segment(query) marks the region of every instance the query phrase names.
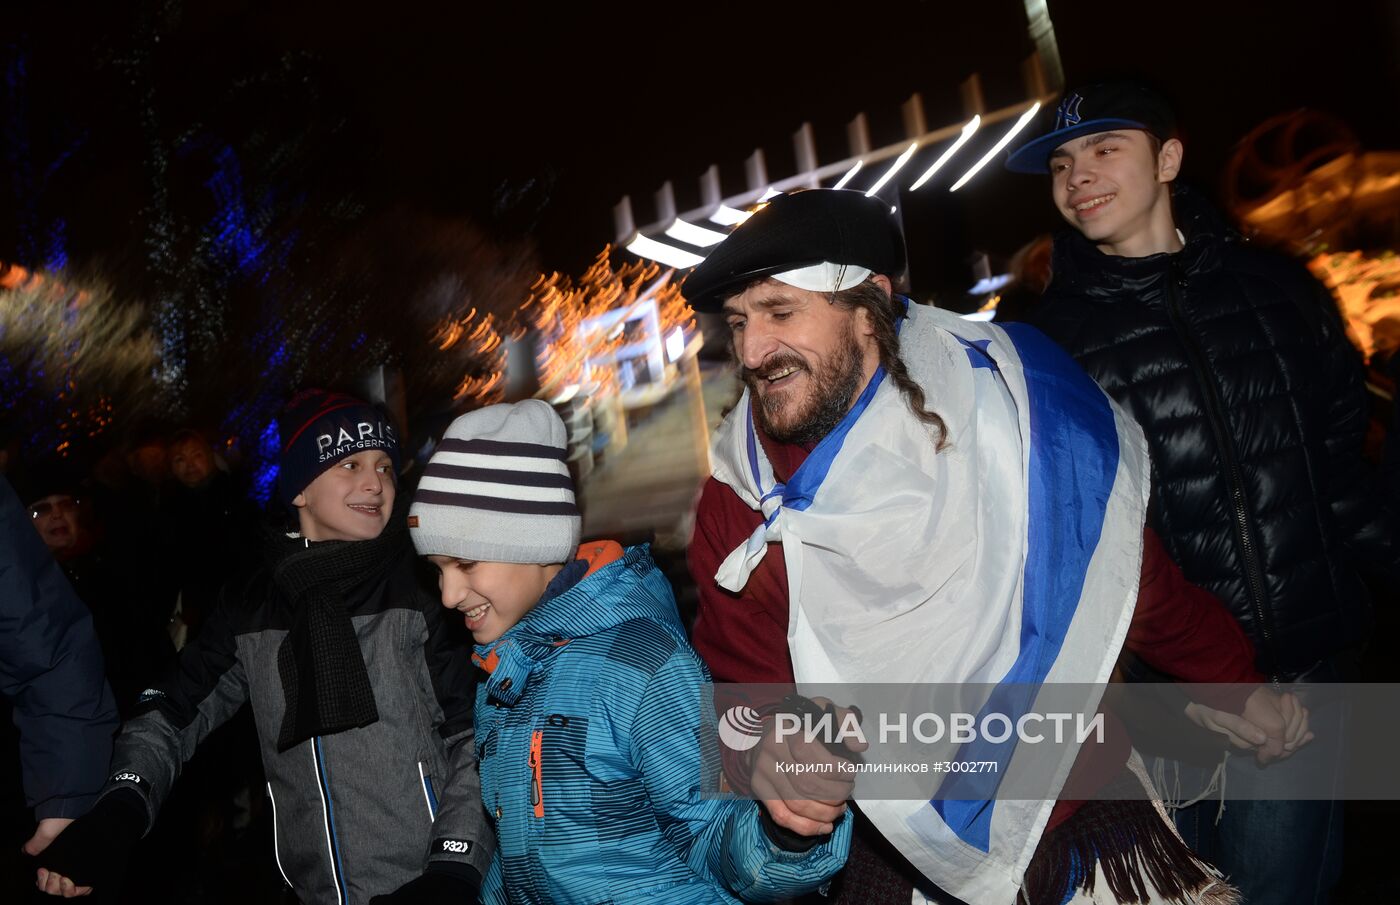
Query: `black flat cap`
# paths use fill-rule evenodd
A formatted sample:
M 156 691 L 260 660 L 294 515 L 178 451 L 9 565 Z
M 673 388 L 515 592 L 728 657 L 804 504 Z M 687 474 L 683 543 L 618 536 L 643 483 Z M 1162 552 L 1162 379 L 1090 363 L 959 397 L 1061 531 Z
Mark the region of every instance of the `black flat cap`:
M 904 272 L 906 260 L 903 235 L 888 203 L 858 191 L 831 189 L 814 189 L 776 196 L 732 232 L 704 261 L 693 269 L 680 288 L 685 299 L 697 311 L 718 311 L 724 298 L 752 282 L 784 272 L 825 263 L 854 266 L 895 279 Z

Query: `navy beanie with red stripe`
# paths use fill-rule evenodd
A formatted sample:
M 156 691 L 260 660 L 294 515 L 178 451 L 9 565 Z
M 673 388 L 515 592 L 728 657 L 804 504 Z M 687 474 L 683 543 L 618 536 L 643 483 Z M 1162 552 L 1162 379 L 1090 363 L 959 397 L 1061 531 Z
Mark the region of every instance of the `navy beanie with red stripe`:
M 381 449 L 388 453 L 397 474 L 400 462 L 398 437 L 395 428 L 384 413 L 372 405 L 350 395 L 318 389 L 308 389 L 299 393 L 288 402 L 279 417 L 279 435 L 281 444 L 279 496 L 287 505 L 323 472 L 347 457 L 366 450 Z

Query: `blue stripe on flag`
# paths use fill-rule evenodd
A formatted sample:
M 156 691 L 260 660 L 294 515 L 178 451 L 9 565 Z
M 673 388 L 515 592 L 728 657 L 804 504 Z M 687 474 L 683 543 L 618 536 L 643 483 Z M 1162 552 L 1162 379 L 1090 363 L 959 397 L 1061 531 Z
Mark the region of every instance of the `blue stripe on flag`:
M 1118 466 L 1119 448 L 1113 413 L 1105 395 L 1067 354 L 1034 328 L 1012 323 L 1004 328 L 1022 363 L 1029 399 L 1030 444 L 1028 486 L 1028 551 L 1025 565 L 1020 653 L 978 716 L 978 726 L 986 712 L 1007 714 L 1013 725 L 1031 706 L 1036 693 L 1059 655 L 1069 626 L 1076 613 L 1088 567 L 1102 533 L 1105 513 Z M 998 761 L 997 772 L 948 774 L 932 806 L 959 838 L 985 852 L 989 850 L 995 791 L 1015 750 L 1015 734 L 998 745 L 981 739 L 959 748 L 958 761 Z

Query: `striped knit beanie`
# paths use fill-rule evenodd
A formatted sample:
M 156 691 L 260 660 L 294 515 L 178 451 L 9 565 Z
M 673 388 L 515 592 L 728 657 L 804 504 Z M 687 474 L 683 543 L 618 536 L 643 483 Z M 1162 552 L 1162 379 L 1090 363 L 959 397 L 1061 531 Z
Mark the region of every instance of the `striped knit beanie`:
M 581 520 L 565 459 L 566 430 L 555 411 L 542 400 L 527 400 L 519 403 L 494 405 L 461 416 L 452 423 L 424 471 L 409 514 L 409 532 L 420 555 L 443 555 L 471 561 L 553 564 L 573 560 L 580 540 Z

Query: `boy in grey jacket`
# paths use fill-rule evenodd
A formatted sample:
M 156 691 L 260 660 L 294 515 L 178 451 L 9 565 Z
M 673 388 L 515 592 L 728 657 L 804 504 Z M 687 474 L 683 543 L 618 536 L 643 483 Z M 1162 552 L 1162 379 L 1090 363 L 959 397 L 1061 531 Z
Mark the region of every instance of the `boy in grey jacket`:
M 182 651 L 176 676 L 143 694 L 141 707 L 119 736 L 111 776 L 93 812 L 71 825 L 40 859 L 39 888 L 68 897 L 104 882 L 151 823 L 184 764 L 207 734 L 251 701 L 273 811 L 275 855 L 285 880 L 305 903 L 393 905 L 473 902 L 495 845 L 480 802 L 480 784 L 473 761 L 472 672 L 465 647 L 449 637 L 437 600 L 419 579 L 402 511 L 395 508 L 398 443 L 393 427 L 376 409 L 345 395 L 308 391 L 291 400 L 281 419 L 283 498 L 297 513 L 300 532 L 271 539 L 263 569 L 231 585 L 199 637 Z

